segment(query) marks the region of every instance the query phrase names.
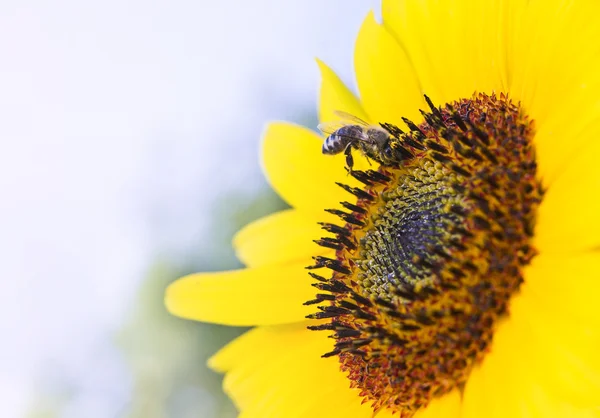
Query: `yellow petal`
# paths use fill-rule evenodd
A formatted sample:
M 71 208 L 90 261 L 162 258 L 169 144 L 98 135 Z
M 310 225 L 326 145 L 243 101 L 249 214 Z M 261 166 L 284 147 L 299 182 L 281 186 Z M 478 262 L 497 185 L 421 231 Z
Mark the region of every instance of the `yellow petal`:
M 336 121 L 340 118 L 334 114 L 335 111 L 344 111 L 357 117 L 364 120 L 368 120 L 368 117 L 364 111 L 360 102 L 356 96 L 348 89 L 334 71 L 329 68 L 323 61 L 317 60 L 318 65 L 321 73 L 321 84 L 319 102 L 319 118 L 321 122 L 327 122 Z
M 253 418 L 279 417 L 298 418 L 326 417 L 331 418 L 372 418 L 373 414 L 368 402 L 363 405 L 357 390 L 349 388 L 349 381 L 341 371 L 336 358 L 321 358 L 322 354 L 332 349 L 333 343 L 325 333 L 306 330 L 307 322 L 282 326 L 261 327 L 251 330 L 225 347 L 208 362 L 211 368 L 227 374 L 224 380 L 224 389 L 232 398 L 241 412 L 240 417 Z M 460 396 L 458 390 L 433 401 L 428 408 L 417 413 L 414 418 L 458 418 L 460 403 Z M 377 418 L 391 418 L 398 415 L 384 409 L 377 414 Z
M 407 52 L 420 80 L 423 91 L 432 97 L 436 104 L 470 96 L 473 91 L 507 91 L 515 101 L 520 101 L 528 115 L 536 121 L 537 133 L 535 140 L 539 162 L 539 171 L 546 185 L 550 185 L 566 163 L 587 141 L 600 135 L 597 123 L 600 113 L 600 44 L 588 40 L 600 38 L 600 28 L 597 17 L 600 13 L 600 3 L 587 1 L 569 2 L 562 0 L 463 1 L 459 0 L 425 0 L 419 1 L 383 0 L 383 23 L 396 37 Z M 451 34 L 441 42 L 439 34 Z
M 510 22 L 507 18 L 511 2 L 498 0 L 476 1 L 450 0 L 383 0 L 382 7 L 383 21 L 386 28 L 392 33 L 407 53 L 420 80 L 423 92 L 430 96 L 434 102 L 441 104 L 471 96 L 475 90 L 487 93 L 504 90 L 508 79 L 505 58 L 505 35 Z
M 431 67 L 427 45 L 428 36 L 431 32 L 431 29 L 425 30 L 429 24 L 428 20 L 424 18 L 425 6 L 424 2 L 413 2 L 412 6 L 421 7 L 421 13 L 408 13 L 407 7 L 409 6 L 406 1 L 400 0 L 382 0 L 382 11 L 383 23 L 385 27 L 395 38 L 399 44 L 408 54 L 411 63 L 418 77 L 423 93 L 428 95 L 435 103 L 442 103 L 448 101 L 442 94 L 441 89 L 444 83 L 440 79 L 436 79 L 435 69 Z
M 588 301 L 583 297 L 579 300 L 572 298 L 573 293 L 586 292 L 585 285 L 594 281 L 589 275 L 596 274 L 594 278 L 598 281 L 598 257 L 590 255 L 560 260 L 540 260 L 525 271 L 527 275 L 521 294 L 512 301 L 510 313 L 513 320 L 521 330 L 521 336 L 518 340 L 523 347 L 518 348 L 526 360 L 527 372 L 543 390 L 552 396 L 582 408 L 597 406 L 600 393 L 600 329 L 597 318 L 578 320 L 578 316 L 589 314 L 598 316 L 600 308 L 584 307 L 577 306 Z M 548 306 L 548 293 L 539 282 L 540 276 L 544 273 L 548 274 L 550 285 L 559 278 L 578 290 L 565 290 L 565 300 L 557 299 L 556 303 Z M 555 277 L 549 269 L 552 264 L 555 268 L 555 276 L 567 272 L 570 266 L 575 269 L 570 275 Z M 598 284 L 594 282 L 588 292 L 598 295 Z M 577 273 L 584 274 L 582 278 L 576 277 Z M 577 266 L 578 262 L 584 266 Z
M 232 341 L 210 358 L 208 362 L 209 367 L 218 372 L 223 373 L 243 367 L 249 367 L 254 363 L 259 364 L 268 359 L 285 351 L 285 347 L 293 347 L 302 344 L 302 340 L 304 336 L 303 330 L 315 321 L 309 320 L 302 320 L 297 323 L 281 325 L 265 326 L 256 327 Z
M 387 30 L 376 22 L 372 11 L 365 20 L 359 32 L 355 48 L 355 69 L 358 87 L 363 105 L 371 120 L 378 122 L 386 122 L 404 126 L 401 117 L 406 117 L 418 123 L 422 120 L 418 109 L 425 109 L 425 105 L 418 79 L 405 53 Z
M 415 413 L 414 418 L 457 418 L 460 416 L 461 408 L 461 394 L 459 390 L 455 389 L 450 393 L 434 399 L 426 408 L 422 409 Z
M 579 324 L 587 324 L 600 328 L 600 271 L 600 251 L 568 256 L 541 255 L 536 257 L 524 272 L 526 280 L 521 291 L 536 299 L 542 306 L 546 308 L 549 315 L 553 316 L 557 315 L 562 318 L 567 319 Z
M 463 396 L 463 401 L 461 407 L 461 418 L 479 418 L 485 416 L 493 418 L 485 395 L 489 395 L 486 391 L 482 366 L 477 366 L 471 373 L 465 385 Z
M 486 355 L 482 363 L 473 370 L 466 384 L 463 396 L 462 418 L 480 418 L 531 417 L 527 411 L 522 410 L 521 404 L 525 399 L 522 393 L 522 380 L 519 372 L 523 366 L 522 358 L 517 349 L 516 345 L 523 342 L 516 338 L 520 336 L 514 328 L 514 321 L 509 320 L 504 322 L 495 333 L 491 349 Z
M 600 390 L 600 360 L 597 354 L 600 347 L 600 330 L 597 319 L 580 321 L 577 316 L 583 313 L 598 315 L 590 307 L 582 308 L 578 304 L 587 303 L 586 299 L 577 300 L 573 295 L 585 291 L 586 284 L 598 278 L 597 274 L 599 257 L 595 255 L 582 255 L 563 259 L 555 256 L 539 256 L 525 271 L 525 281 L 520 293 L 512 297 L 508 318 L 501 323 L 495 333 L 491 347 L 481 365 L 474 370 L 467 383 L 464 394 L 463 417 L 467 418 L 483 416 L 497 418 L 511 416 L 541 417 L 588 417 L 598 405 Z M 577 291 L 564 289 L 565 299 L 561 300 L 553 291 L 562 279 L 564 286 L 577 287 Z M 589 290 L 593 293 L 598 294 L 597 284 Z M 549 283 L 550 289 L 544 289 L 544 281 Z M 585 278 L 580 279 L 579 274 L 583 274 Z
M 176 281 L 169 286 L 166 293 L 166 305 L 169 311 L 175 315 L 200 321 L 239 326 L 280 324 L 301 321 L 309 314 L 315 312 L 315 306 L 303 306 L 303 303 L 314 298 L 316 291 L 311 285 L 312 281 L 305 268 L 312 260 L 306 260 L 297 263 L 253 268 L 214 273 L 202 273 L 189 275 Z
M 547 347 L 537 344 L 531 345 L 536 339 L 531 336 L 531 329 L 527 321 L 521 322 L 524 318 L 517 313 L 518 318 L 513 318 L 511 312 L 511 318 L 503 323 L 496 332 L 491 349 L 481 364 L 473 370 L 467 382 L 464 392 L 461 418 L 503 418 L 507 417 L 540 418 L 586 418 L 597 417 L 598 411 L 594 400 L 588 399 L 588 405 L 578 404 L 572 390 L 560 394 L 549 389 L 549 381 L 545 380 L 535 371 L 538 367 L 547 368 L 547 375 L 556 375 L 557 365 L 545 356 Z M 576 388 L 582 386 L 581 382 L 569 381 L 569 384 L 574 384 Z
M 334 183 L 339 182 L 353 186 L 359 186 L 358 182 L 349 176 L 345 170 L 344 155 L 324 155 L 321 150 L 323 138 L 314 132 L 300 126 L 288 123 L 279 122 L 269 124 L 263 136 L 263 168 L 272 186 L 284 200 L 294 207 L 306 211 L 320 219 L 336 219 L 323 211 L 327 208 L 340 208 L 339 202 L 356 199 Z
M 508 56 L 513 75 L 510 89 L 511 97 L 522 102 L 527 113 L 535 120 L 538 131 L 536 142 L 541 172 L 547 184 L 551 184 L 556 174 L 584 143 L 588 139 L 597 137 L 599 131 L 589 132 L 589 125 L 600 117 L 600 43 L 593 41 L 600 37 L 600 27 L 599 23 L 600 3 L 591 1 L 533 0 L 526 3 L 519 17 L 519 22 L 511 37 Z
M 461 418 L 503 418 L 507 417 L 516 418 L 599 418 L 600 410 L 595 407 L 580 407 L 556 397 L 546 391 L 527 375 L 528 371 L 525 364 L 518 362 L 523 368 L 522 373 L 510 373 L 502 372 L 501 368 L 514 367 L 509 364 L 503 362 L 495 365 L 486 364 L 475 369 L 468 380 L 463 394 L 462 411 Z M 507 374 L 512 378 L 508 380 L 504 378 Z
M 597 167 L 600 150 L 600 140 L 594 139 L 590 144 L 571 160 L 565 170 L 550 186 L 545 195 L 538 211 L 538 218 L 535 231 L 535 246 L 543 253 L 573 253 L 588 249 L 598 248 L 600 244 L 600 171 Z
M 600 12 L 600 3 L 591 1 L 568 2 L 563 0 L 532 0 L 524 3 L 519 17 L 519 22 L 510 39 L 510 65 L 513 70 L 513 77 L 511 90 L 539 122 L 544 122 L 551 114 L 558 115 L 555 110 L 563 107 L 563 100 L 575 93 L 583 91 L 593 86 L 598 87 L 598 72 L 600 45 L 596 42 L 590 42 L 591 39 L 597 39 L 600 34 L 597 17 Z M 581 103 L 578 112 L 585 111 L 587 103 Z
M 320 356 L 333 348 L 333 340 L 327 338 L 327 333 L 306 330 L 306 323 L 274 327 L 260 327 L 249 332 L 223 349 L 210 362 L 211 367 L 227 372 L 224 382 L 225 391 L 230 395 L 240 410 L 242 417 L 251 418 L 298 418 L 302 417 L 353 418 L 371 418 L 372 412 L 368 405 L 361 405 L 361 400 L 356 390 L 349 389 L 349 382 L 340 370 L 337 359 L 333 357 L 325 359 Z
M 267 216 L 247 225 L 234 236 L 233 245 L 240 260 L 249 267 L 255 267 L 292 261 L 310 260 L 311 256 L 322 254 L 328 251 L 312 241 L 328 234 L 317 224 L 316 219 L 294 209 L 289 209 Z
M 538 164 L 538 173 L 546 187 L 551 187 L 553 184 L 581 153 L 593 145 L 600 136 L 600 102 L 588 105 L 583 113 L 580 104 L 586 101 L 579 97 L 568 99 L 568 104 L 562 110 L 563 114 L 550 118 L 541 125 L 536 123 L 537 129 L 534 139 Z M 596 93 L 600 96 L 600 90 Z
M 537 418 L 600 418 L 600 407 L 579 407 L 568 402 L 563 402 L 559 401 L 551 394 L 538 387 L 533 386 L 531 389 L 532 393 L 531 400 L 533 410 L 531 416 Z

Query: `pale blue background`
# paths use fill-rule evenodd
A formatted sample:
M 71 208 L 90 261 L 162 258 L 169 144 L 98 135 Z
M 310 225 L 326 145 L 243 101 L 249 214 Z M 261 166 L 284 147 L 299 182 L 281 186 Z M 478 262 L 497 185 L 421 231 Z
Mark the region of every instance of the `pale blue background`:
M 38 409 L 51 411 L 46 416 L 99 418 L 127 416 L 134 378 L 114 335 L 122 333 L 136 307 L 139 287 L 155 260 L 166 260 L 173 266 L 193 265 L 198 249 L 213 246 L 214 202 L 226 196 L 235 206 L 266 189 L 257 161 L 259 138 L 264 122 L 272 119 L 313 120 L 319 77 L 314 57 L 323 58 L 352 85 L 352 53 L 354 38 L 364 16 L 377 2 L 365 0 L 141 1 L 29 1 L 3 0 L 0 4 L 0 331 L 0 417 L 24 417 Z M 216 417 L 210 396 L 191 391 L 179 412 L 163 416 Z M 161 367 L 154 357 L 148 367 Z

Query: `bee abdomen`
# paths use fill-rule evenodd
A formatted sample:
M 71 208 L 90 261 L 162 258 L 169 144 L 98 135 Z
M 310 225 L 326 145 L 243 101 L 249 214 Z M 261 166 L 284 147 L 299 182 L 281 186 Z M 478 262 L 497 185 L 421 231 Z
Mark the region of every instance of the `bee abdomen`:
M 344 143 L 343 138 L 335 134 L 331 134 L 333 135 L 328 136 L 323 143 L 322 150 L 323 154 L 337 154 L 341 152 L 344 148 L 345 144 Z

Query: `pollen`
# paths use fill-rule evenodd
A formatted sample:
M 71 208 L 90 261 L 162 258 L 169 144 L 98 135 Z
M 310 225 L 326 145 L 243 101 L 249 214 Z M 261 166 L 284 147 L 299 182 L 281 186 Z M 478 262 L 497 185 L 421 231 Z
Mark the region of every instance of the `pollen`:
M 309 318 L 322 320 L 310 329 L 330 331 L 333 341 L 332 350 L 323 356 L 337 356 L 352 385 L 377 410 L 388 407 L 402 418 L 408 418 L 435 398 L 465 384 L 471 370 L 486 354 L 499 320 L 508 313 L 509 300 L 523 281 L 522 268 L 537 254 L 531 243 L 537 208 L 544 193 L 536 175 L 536 161 L 533 143 L 534 125 L 520 106 L 507 97 L 477 93 L 471 97 L 437 107 L 426 97 L 430 109 L 421 112 L 423 119 L 419 125 L 405 118 L 406 127 L 381 124 L 390 134 L 390 146 L 397 158 L 375 170 L 348 172 L 365 186 L 357 188 L 341 184 L 354 198 L 342 203 L 345 210 L 333 209 L 328 211 L 340 217 L 344 226 L 323 222 L 322 227 L 329 234 L 318 241 L 319 245 L 337 250 L 335 258 L 316 257 L 310 273 L 319 292 L 308 304 L 317 305 L 318 311 Z M 314 269 L 329 269 L 329 274 L 317 274 Z

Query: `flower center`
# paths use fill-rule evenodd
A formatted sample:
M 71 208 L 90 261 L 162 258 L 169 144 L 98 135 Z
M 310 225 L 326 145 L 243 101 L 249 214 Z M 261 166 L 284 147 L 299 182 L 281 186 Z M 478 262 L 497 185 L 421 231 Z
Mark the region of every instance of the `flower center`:
M 536 254 L 530 243 L 537 209 L 543 193 L 536 176 L 533 122 L 506 96 L 476 94 L 437 109 L 427 98 L 431 112 L 422 112 L 425 121 L 418 126 L 407 119 L 408 132 L 387 123 L 380 124 L 390 134 L 385 157 L 378 158 L 377 150 L 357 149 L 381 164 L 378 171 L 350 171 L 351 175 L 363 183 L 365 188 L 343 187 L 358 198 L 354 203 L 342 202 L 349 211 L 329 210 L 344 220 L 345 226 L 322 224 L 323 228 L 335 235 L 317 241 L 323 246 L 336 249 L 336 258 L 317 257 L 311 269 L 326 267 L 334 272 L 327 278 L 311 272 L 321 293 L 306 304 L 319 304 L 319 312 L 308 317 L 326 321 L 310 329 L 334 331 L 335 348 L 324 356 L 337 356 L 352 385 L 371 401 L 375 410 L 388 407 L 397 412 L 401 418 L 408 417 L 435 398 L 465 383 L 473 366 L 482 359 L 491 342 L 498 319 L 507 314 L 509 300 L 522 283 L 522 268 Z

